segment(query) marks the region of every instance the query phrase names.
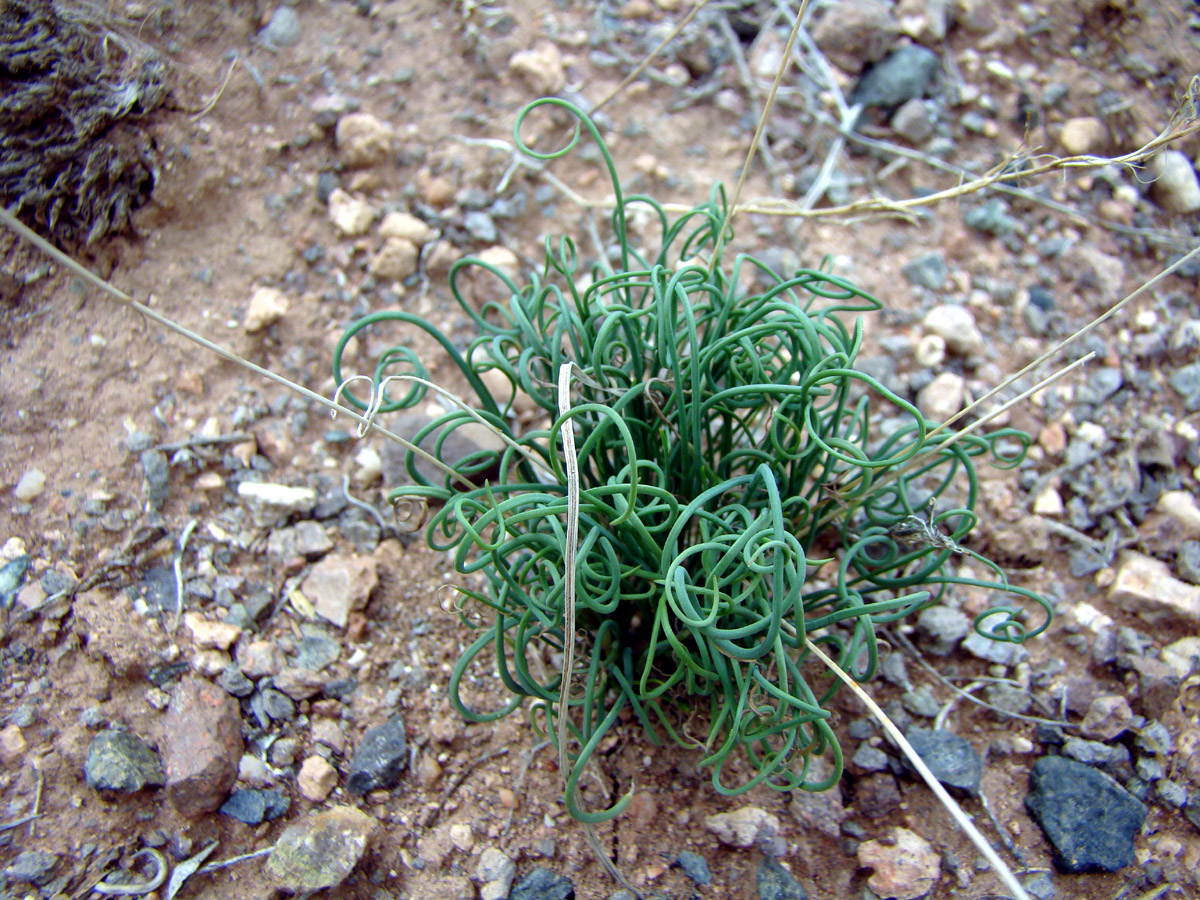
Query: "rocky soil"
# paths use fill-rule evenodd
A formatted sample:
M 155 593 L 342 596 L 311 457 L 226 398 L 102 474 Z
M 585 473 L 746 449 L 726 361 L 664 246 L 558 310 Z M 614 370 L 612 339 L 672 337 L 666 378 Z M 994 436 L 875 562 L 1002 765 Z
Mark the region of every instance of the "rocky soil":
M 3 234 L 0 384 L 0 588 L 3 668 L 0 672 L 0 897 L 76 898 L 140 884 L 147 897 L 253 898 L 312 892 L 343 898 L 622 898 L 564 809 L 554 755 L 520 712 L 493 724 L 465 725 L 445 702 L 447 675 L 469 638 L 452 589 L 462 578 L 386 505 L 385 490 L 403 477 L 394 450 L 305 398 L 167 333 Z M 292 5 L 124 3 L 127 23 L 173 62 L 175 108 L 149 126 L 161 163 L 153 201 L 134 216 L 136 233 L 91 250 L 82 259 L 138 300 L 266 368 L 332 398 L 331 353 L 346 324 L 375 309 L 416 311 L 464 343 L 472 336 L 445 283 L 449 264 L 473 252 L 518 275 L 539 269 L 544 236 L 568 233 L 592 255 L 588 215 L 571 196 L 604 199 L 598 156 L 583 148 L 546 172 L 513 164 L 511 124 L 525 101 L 553 92 L 589 108 L 606 96 L 689 12 L 687 0 L 573 3 L 301 0 Z M 969 629 L 994 598 L 965 587 L 886 634 L 890 650 L 872 692 L 1039 899 L 1192 895 L 1200 886 L 1200 262 L 1193 259 L 1073 345 L 1060 364 L 1092 351 L 1092 362 L 997 419 L 1036 436 L 1028 459 L 1014 470 L 984 469 L 972 546 L 1054 603 L 1055 624 L 1024 647 L 988 643 Z M 806 201 L 819 210 L 871 197 L 923 197 L 987 173 L 1023 146 L 1039 154 L 1119 156 L 1197 113 L 1190 80 L 1200 69 L 1200 15 L 1191 3 L 846 0 L 814 5 L 744 195 Z M 859 364 L 936 420 L 952 415 L 1197 246 L 1199 140 L 1192 133 L 1141 168 L 1081 167 L 919 207 L 909 217 L 743 218 L 735 245 L 782 270 L 821 261 L 881 299 Z M 602 802 L 636 787 L 628 812 L 598 831 L 603 848 L 645 897 L 995 897 L 1001 886 L 857 700 L 843 694 L 832 705 L 848 763 L 844 781 L 827 794 L 719 796 L 690 751 L 653 749 L 631 722 L 604 748 L 591 796 Z M 689 206 L 738 176 L 788 37 L 787 3 L 711 2 L 597 120 L 630 189 Z M 372 373 L 379 351 L 407 337 L 439 378 L 448 372 L 427 338 L 374 333 L 347 354 L 357 373 Z M 480 704 L 503 702 L 500 682 L 483 672 L 470 686 Z M 526 138 L 548 147 L 563 136 L 551 120 L 530 123 Z M 421 422 L 421 410 L 382 423 L 405 434 Z M 987 574 L 963 556 L 958 575 Z

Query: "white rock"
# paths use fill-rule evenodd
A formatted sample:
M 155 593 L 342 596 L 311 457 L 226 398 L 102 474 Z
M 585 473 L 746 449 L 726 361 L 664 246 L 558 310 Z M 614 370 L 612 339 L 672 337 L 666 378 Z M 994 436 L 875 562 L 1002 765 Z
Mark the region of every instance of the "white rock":
M 494 847 L 488 847 L 482 853 L 476 868 L 474 878 L 478 883 L 486 884 L 501 883 L 505 885 L 505 893 L 511 884 L 516 872 L 515 862 L 504 852 Z
M 32 500 L 41 495 L 45 487 L 46 477 L 42 471 L 36 468 L 30 468 L 23 473 L 13 491 L 14 498 L 19 501 L 24 502 Z
M 256 333 L 267 328 L 281 319 L 288 312 L 289 304 L 285 295 L 279 290 L 269 287 L 260 287 L 255 289 L 249 301 L 243 321 L 243 330 L 247 333 Z
M 557 47 L 549 41 L 540 41 L 534 49 L 518 52 L 509 61 L 509 70 L 522 77 L 535 92 L 545 95 L 556 94 L 564 88 L 566 81 L 562 56 Z
M 941 374 L 918 392 L 917 401 L 918 408 L 927 419 L 940 423 L 957 413 L 963 408 L 965 397 L 965 381 L 963 377 L 954 373 L 947 372 Z
M 372 259 L 369 265 L 370 272 L 380 279 L 391 281 L 400 281 L 417 271 L 419 255 L 418 247 L 407 238 L 391 237 L 386 240 L 383 246 Z
M 919 835 L 905 828 L 893 826 L 887 841 L 871 840 L 859 845 L 857 854 L 860 865 L 873 868 L 874 872 L 868 880 L 868 885 L 878 896 L 900 900 L 914 900 L 929 893 L 940 876 L 941 857 L 930 843 Z
M 515 282 L 519 276 L 519 259 L 513 251 L 501 246 L 492 246 L 475 255 L 479 260 L 492 266 L 499 270 Z
M 1200 663 L 1200 636 L 1189 636 L 1176 641 L 1164 647 L 1161 653 L 1162 661 L 1172 668 L 1182 680 L 1189 677 Z
M 437 231 L 422 220 L 411 214 L 402 212 L 391 212 L 386 215 L 380 224 L 379 233 L 385 238 L 401 238 L 409 241 L 417 246 L 421 246 L 437 238 Z
M 746 848 L 753 846 L 763 837 L 774 837 L 781 834 L 782 828 L 779 818 L 759 807 L 747 806 L 732 812 L 705 816 L 705 826 L 708 831 L 714 834 L 722 844 Z
M 1032 510 L 1037 515 L 1057 517 L 1063 515 L 1065 507 L 1060 494 L 1053 486 L 1044 489 L 1035 499 Z
M 361 236 L 367 232 L 374 218 L 374 211 L 367 202 L 351 195 L 339 188 L 334 190 L 330 195 L 328 203 L 328 217 L 333 226 L 343 235 L 349 237 Z
M 1176 214 L 1185 214 L 1200 209 L 1200 181 L 1194 168 L 1185 154 L 1177 150 L 1164 150 L 1147 163 L 1146 171 L 1153 180 L 1152 190 L 1154 198 L 1165 211 Z
M 1108 591 L 1110 599 L 1152 624 L 1165 623 L 1175 620 L 1187 620 L 1200 623 L 1200 587 L 1190 585 L 1172 576 L 1169 567 L 1163 562 L 1133 551 L 1125 550 L 1118 556 L 1116 578 Z
M 919 366 L 926 368 L 939 368 L 944 361 L 946 354 L 946 344 L 943 338 L 935 334 L 926 334 L 917 342 L 914 352 L 915 359 Z
M 25 540 L 18 536 L 13 536 L 8 538 L 0 549 L 0 563 L 5 564 L 9 563 L 22 556 L 27 555 L 27 546 Z
M 980 351 L 983 346 L 983 338 L 975 323 L 974 317 L 970 310 L 960 305 L 947 304 L 932 309 L 923 319 L 923 326 L 926 331 L 942 338 L 950 352 L 962 355 L 968 355 Z
M 373 557 L 355 554 L 347 555 L 336 554 L 325 557 L 314 566 L 301 584 L 300 590 L 321 617 L 343 628 L 348 624 L 350 613 L 364 608 L 377 583 L 376 563 Z
M 243 482 L 238 485 L 238 495 L 249 502 L 267 507 L 272 507 L 282 511 L 295 512 L 309 512 L 316 506 L 317 496 L 315 489 L 304 487 L 296 487 L 264 482 Z
M 381 455 L 374 447 L 364 446 L 355 455 L 354 460 L 358 468 L 354 478 L 359 485 L 368 486 L 380 480 L 382 476 L 383 466 Z
M 1200 506 L 1195 495 L 1186 490 L 1167 491 L 1159 497 L 1156 506 L 1157 510 L 1173 519 L 1180 527 L 1186 539 L 1200 539 Z
M 340 118 L 336 127 L 335 136 L 338 152 L 344 162 L 351 167 L 369 167 L 386 161 L 391 154 L 394 135 L 393 128 L 369 113 L 354 113 Z

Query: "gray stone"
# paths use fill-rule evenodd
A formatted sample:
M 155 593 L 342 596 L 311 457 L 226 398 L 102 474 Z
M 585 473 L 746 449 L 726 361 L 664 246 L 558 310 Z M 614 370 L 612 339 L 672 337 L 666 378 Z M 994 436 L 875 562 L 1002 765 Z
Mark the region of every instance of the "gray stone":
M 1172 751 L 1173 744 L 1169 729 L 1161 722 L 1157 720 L 1151 720 L 1138 731 L 1134 743 L 1138 750 L 1150 755 L 1159 755 L 1168 756 Z
M 936 656 L 946 656 L 953 652 L 956 646 L 967 636 L 971 629 L 970 618 L 960 610 L 950 607 L 938 605 L 927 608 L 920 613 L 917 620 L 918 631 L 924 639 L 925 650 Z
M 351 762 L 349 775 L 346 786 L 351 793 L 364 794 L 376 789 L 393 787 L 398 781 L 407 761 L 407 744 L 404 723 L 401 715 L 396 715 L 383 724 L 369 730 L 365 733 Z
M 236 665 L 230 665 L 221 671 L 216 678 L 216 684 L 232 696 L 240 698 L 249 696 L 254 690 L 254 683 L 241 672 Z
M 914 690 L 906 692 L 902 695 L 901 700 L 904 708 L 914 715 L 929 718 L 935 717 L 940 710 L 940 706 L 927 686 L 922 685 Z
M 927 103 L 919 98 L 914 98 L 902 104 L 893 116 L 891 122 L 892 129 L 900 136 L 914 144 L 919 144 L 931 137 L 934 131 L 934 121 Z
M 166 779 L 163 762 L 158 753 L 138 737 L 125 731 L 111 730 L 99 733 L 91 743 L 84 769 L 85 780 L 89 786 L 98 789 L 132 793 L 148 786 L 162 786 Z
M 676 858 L 676 864 L 697 885 L 706 886 L 712 883 L 712 876 L 706 859 L 699 854 L 689 851 L 681 851 Z
M 889 767 L 889 757 L 885 752 L 876 747 L 864 742 L 855 753 L 851 760 L 852 764 L 867 772 L 877 772 L 886 771 Z
M 499 236 L 495 223 L 491 216 L 481 211 L 473 211 L 465 214 L 464 219 L 464 227 L 473 238 L 481 242 L 490 244 L 496 242 Z
M 1146 171 L 1154 180 L 1151 189 L 1154 198 L 1165 211 L 1175 214 L 1188 214 L 1200 208 L 1200 181 L 1188 157 L 1180 150 L 1168 149 L 1160 152 L 1147 163 Z
M 1093 372 L 1088 380 L 1088 385 L 1095 397 L 1095 402 L 1102 402 L 1112 396 L 1123 386 L 1124 382 L 1122 375 L 1119 369 L 1111 367 L 1102 367 Z
M 290 798 L 280 790 L 235 790 L 218 811 L 223 814 L 236 819 L 248 825 L 253 826 L 279 818 L 287 812 L 291 803 Z
M 167 500 L 169 491 L 169 466 L 166 454 L 159 451 L 147 450 L 141 453 L 140 460 L 146 484 L 148 504 L 152 510 L 159 511 Z
M 1175 561 L 1175 572 L 1183 580 L 1194 585 L 1200 585 L 1200 541 L 1184 541 L 1180 546 Z
M 493 454 L 497 460 L 505 445 L 495 434 L 478 423 L 473 422 L 457 425 L 441 443 L 440 458 L 451 467 L 459 467 L 470 457 L 474 461 L 486 461 L 488 454 Z M 407 463 L 408 451 L 389 440 L 382 448 L 383 476 L 386 485 L 412 484 L 414 480 L 408 470 Z M 399 415 L 387 425 L 393 432 L 412 440 L 434 420 L 419 412 L 408 410 Z M 414 465 L 419 475 L 434 484 L 444 484 L 447 474 L 414 456 Z M 441 433 L 436 431 L 432 435 L 423 437 L 419 443 L 422 448 L 432 453 Z
M 923 96 L 940 69 L 941 64 L 937 55 L 924 47 L 910 45 L 896 50 L 863 74 L 853 92 L 850 102 L 868 107 L 895 107 L 907 101 Z
M 1135 862 L 1134 841 L 1146 818 L 1147 808 L 1110 777 L 1090 767 L 1061 757 L 1047 756 L 1035 762 L 1031 776 L 1031 791 L 1026 800 L 1026 806 L 1054 849 L 1054 862 L 1057 869 L 1066 873 L 1115 872 Z
M 26 573 L 32 559 L 27 555 L 22 555 L 0 568 L 0 606 L 6 609 L 11 608 L 17 595 L 24 583 Z
M 509 900 L 570 900 L 575 897 L 574 886 L 569 879 L 546 868 L 540 867 L 531 871 L 516 884 L 509 895 Z
M 905 264 L 902 268 L 902 272 L 910 283 L 936 291 L 941 289 L 945 284 L 947 277 L 947 269 L 943 255 L 939 250 L 918 257 Z
M 998 198 L 994 198 L 978 206 L 973 207 L 965 211 L 962 215 L 964 224 L 976 230 L 999 237 L 1015 233 L 1021 229 L 1020 221 L 1008 214 L 1006 204 Z
M 929 730 L 911 727 L 906 736 L 922 760 L 938 780 L 945 786 L 960 795 L 975 797 L 979 794 L 982 772 L 982 760 L 969 742 L 955 734 L 941 729 Z M 905 757 L 902 761 L 911 772 L 911 765 Z
M 1183 400 L 1185 408 L 1189 411 L 1200 410 L 1200 363 L 1194 363 L 1180 368 L 1169 378 L 1169 383 L 1173 390 L 1180 395 Z
M 804 888 L 782 864 L 772 857 L 766 857 L 760 862 L 756 875 L 756 883 L 759 900 L 807 900 L 808 896 Z
M 23 882 L 41 886 L 48 884 L 53 878 L 54 871 L 59 861 L 59 856 L 49 852 L 38 850 L 27 850 L 20 853 L 4 870 L 6 876 L 10 879 L 17 882 Z
M 341 652 L 341 645 L 322 630 L 311 626 L 302 626 L 302 636 L 295 660 L 295 667 L 319 672 L 338 660 Z
M 1019 644 L 994 640 L 981 634 L 977 631 L 973 630 L 962 643 L 963 648 L 976 657 L 989 662 L 1011 666 L 1027 660 L 1029 655 L 1028 651 Z M 985 620 L 984 627 L 988 626 Z
M 1159 799 L 1171 807 L 1180 808 L 1184 807 L 1188 801 L 1188 795 L 1187 788 L 1182 784 L 1172 779 L 1164 778 L 1155 783 L 1155 792 Z
M 262 696 L 263 709 L 272 720 L 279 721 L 289 721 L 295 718 L 296 711 L 295 705 L 291 699 L 280 691 L 272 689 L 266 689 L 261 692 Z
M 280 4 L 275 10 L 266 26 L 258 34 L 265 44 L 274 47 L 292 47 L 299 43 L 301 38 L 301 29 L 298 15 L 293 8 Z

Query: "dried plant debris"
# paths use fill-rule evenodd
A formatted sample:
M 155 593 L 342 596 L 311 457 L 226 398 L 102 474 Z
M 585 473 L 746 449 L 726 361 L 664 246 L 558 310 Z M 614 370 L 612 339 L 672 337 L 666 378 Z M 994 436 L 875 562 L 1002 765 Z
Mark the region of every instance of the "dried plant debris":
M 0 199 L 11 212 L 60 241 L 93 243 L 108 233 L 126 228 L 131 213 L 149 198 L 158 175 L 157 155 L 152 141 L 141 128 L 147 116 L 162 105 L 168 94 L 166 62 L 147 46 L 108 27 L 101 12 L 83 3 L 56 3 L 49 0 L 0 0 L 0 153 Z

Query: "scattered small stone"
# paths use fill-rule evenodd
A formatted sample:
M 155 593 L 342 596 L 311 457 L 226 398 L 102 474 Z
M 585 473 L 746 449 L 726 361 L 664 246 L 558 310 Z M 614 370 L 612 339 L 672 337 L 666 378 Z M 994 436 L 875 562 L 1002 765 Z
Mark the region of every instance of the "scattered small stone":
M 359 112 L 343 116 L 338 120 L 335 132 L 336 145 L 342 161 L 351 168 L 367 168 L 387 161 L 391 154 L 394 132 L 390 126 L 369 113 Z
M 14 882 L 22 882 L 42 886 L 48 884 L 53 878 L 54 873 L 59 861 L 59 856 L 50 852 L 38 850 L 25 850 L 18 854 L 4 870 L 5 875 Z
M 1038 760 L 1032 769 L 1030 794 L 1026 797 L 1026 806 L 1054 848 L 1054 865 L 1063 873 L 1115 872 L 1135 862 L 1134 837 L 1138 834 L 1147 815 L 1146 807 L 1110 777 L 1091 767 L 1061 757 L 1047 756 Z M 1095 827 L 1101 821 L 1104 827 Z
M 276 790 L 243 790 L 234 791 L 220 809 L 220 813 L 231 817 L 251 826 L 257 826 L 263 822 L 280 818 L 290 807 L 291 800 L 283 792 Z
M 157 752 L 138 737 L 126 731 L 113 729 L 97 734 L 90 745 L 84 769 L 85 782 L 94 789 L 133 793 L 148 786 L 159 787 L 166 783 L 163 761 Z
M 1169 149 L 1160 152 L 1145 165 L 1149 177 L 1154 179 L 1151 189 L 1154 198 L 1163 209 L 1169 213 L 1180 215 L 1193 212 L 1200 208 L 1200 181 L 1188 157 L 1181 151 Z
M 763 809 L 755 806 L 747 806 L 732 812 L 705 816 L 705 826 L 708 831 L 714 834 L 721 843 L 731 846 L 746 848 L 754 846 L 763 839 L 782 834 L 781 824 L 777 817 Z
M 1178 369 L 1169 379 L 1169 383 L 1172 388 L 1183 400 L 1185 408 L 1190 412 L 1200 410 L 1200 363 L 1192 363 Z
M 375 560 L 372 556 L 352 554 L 333 554 L 325 557 L 315 565 L 302 583 L 300 590 L 312 603 L 317 615 L 342 628 L 346 627 L 351 613 L 364 609 L 370 595 L 378 583 Z
M 935 122 L 929 106 L 924 100 L 915 97 L 903 103 L 892 117 L 891 128 L 901 137 L 915 145 L 923 143 L 934 134 Z
M 272 782 L 272 777 L 264 761 L 251 754 L 244 754 L 239 762 L 238 781 L 258 787 L 264 787 Z
M 367 233 L 374 218 L 374 212 L 369 203 L 348 193 L 339 187 L 331 192 L 328 199 L 328 218 L 332 225 L 345 237 L 357 237 Z
M 855 786 L 855 806 L 863 815 L 873 819 L 888 815 L 898 808 L 902 798 L 895 778 L 889 774 L 880 772 L 859 780 Z
M 986 637 L 973 628 L 970 633 L 962 643 L 963 648 L 977 658 L 1001 665 L 1012 666 L 1027 660 L 1029 656 L 1029 651 L 1021 645 L 1010 642 L 999 641 Z
M 918 257 L 905 264 L 901 271 L 910 283 L 936 291 L 941 289 L 945 284 L 948 272 L 943 255 L 939 250 Z M 974 329 L 974 318 L 962 307 L 948 306 L 950 307 L 939 307 L 928 315 L 932 315 L 943 309 L 957 309 L 967 313 L 969 328 Z M 926 316 L 926 329 L 946 339 L 946 334 L 941 330 L 933 328 L 929 324 Z M 951 346 L 948 339 L 947 346 Z M 962 329 L 951 329 L 957 331 Z
M 474 879 L 481 884 L 480 894 L 481 900 L 503 900 L 508 897 L 516 872 L 515 862 L 506 854 L 494 847 L 488 847 L 481 854 L 476 869 Z
M 345 750 L 345 736 L 341 728 L 334 720 L 325 718 L 314 718 L 311 723 L 312 738 L 314 742 L 322 744 L 339 754 Z
M 899 27 L 890 4 L 879 0 L 854 0 L 840 5 L 837 10 L 827 9 L 812 31 L 813 40 L 832 62 L 846 73 L 856 74 L 863 65 L 877 62 L 887 54 L 899 36 Z
M 273 766 L 280 768 L 288 767 L 294 764 L 299 748 L 299 741 L 293 737 L 284 737 L 272 743 L 268 751 L 268 759 Z
M 756 875 L 756 883 L 759 900 L 808 900 L 807 892 L 787 868 L 776 859 L 768 856 L 760 862 Z
M 936 54 L 922 46 L 910 45 L 896 50 L 865 72 L 858 82 L 851 97 L 851 102 L 868 107 L 895 107 L 911 99 L 922 97 L 940 69 L 940 61 Z
M 943 338 L 949 351 L 961 355 L 969 355 L 979 352 L 983 347 L 983 337 L 976 325 L 974 316 L 970 310 L 964 306 L 952 304 L 944 304 L 929 311 L 924 318 L 922 324 L 925 331 Z
M 46 481 L 46 476 L 40 469 L 30 468 L 23 473 L 13 491 L 13 495 L 16 500 L 22 502 L 28 502 L 34 500 L 42 494 Z
M 917 393 L 917 406 L 926 418 L 937 423 L 943 422 L 961 410 L 965 402 L 966 382 L 962 376 L 952 372 L 944 372 L 935 378 Z
M 675 863 L 695 884 L 702 886 L 706 886 L 712 883 L 712 876 L 706 859 L 699 854 L 689 851 L 681 851 L 677 856 Z
M 223 622 L 217 622 L 209 621 L 199 614 L 189 612 L 184 615 L 184 622 L 191 634 L 196 645 L 201 648 L 227 650 L 238 638 L 243 631 L 240 627 Z
M 1179 527 L 1185 538 L 1191 540 L 1200 539 L 1200 506 L 1195 495 L 1191 491 L 1183 490 L 1166 491 L 1159 497 L 1155 506 L 1156 510 L 1172 519 Z
M 826 791 L 811 791 L 800 789 L 792 791 L 788 810 L 804 831 L 815 830 L 832 839 L 838 839 L 840 826 L 846 817 L 840 785 L 836 784 Z M 810 757 L 807 779 L 811 783 L 818 783 L 829 778 L 833 773 L 832 765 L 825 758 Z
M 259 36 L 263 42 L 269 46 L 278 48 L 295 46 L 301 41 L 301 28 L 298 15 L 292 7 L 281 4 L 276 8 L 266 26 L 259 32 Z
M 437 231 L 421 219 L 409 213 L 403 212 L 392 212 L 385 215 L 379 227 L 379 234 L 386 239 L 391 238 L 405 239 L 418 247 L 437 239 Z
M 555 95 L 565 87 L 566 80 L 562 55 L 556 46 L 548 41 L 541 41 L 533 49 L 519 52 L 513 55 L 509 62 L 509 70 L 523 78 L 533 91 L 542 95 Z
M 910 728 L 905 736 L 939 782 L 961 795 L 975 797 L 979 795 L 982 773 L 982 760 L 969 741 L 944 729 L 927 730 L 919 728 Z M 902 761 L 906 769 L 913 771 L 911 764 L 905 756 Z
M 320 629 L 312 626 L 302 626 L 303 636 L 294 663 L 296 667 L 320 672 L 337 660 L 341 652 L 341 644 Z M 326 687 L 326 695 L 331 696 L 332 684 Z
M 20 726 L 15 723 L 11 723 L 0 731 L 0 761 L 10 765 L 19 761 L 24 755 L 28 747 Z
M 276 841 L 265 867 L 275 882 L 290 892 L 311 892 L 338 885 L 354 870 L 378 828 L 377 821 L 358 810 L 347 806 L 337 806 L 318 814 L 313 815 L 287 828 Z
M 1200 621 L 1200 588 L 1174 578 L 1165 563 L 1135 551 L 1125 550 L 1119 554 L 1116 564 L 1116 576 L 1109 590 L 1109 598 L 1121 608 L 1130 611 L 1153 624 L 1165 623 L 1173 620 Z
M 911 691 L 907 691 L 901 696 L 901 701 L 904 708 L 914 715 L 928 718 L 932 718 L 937 715 L 941 708 L 938 702 L 928 687 L 923 685 Z
M 859 845 L 857 855 L 860 864 L 875 869 L 868 881 L 868 885 L 879 897 L 900 900 L 914 900 L 927 894 L 939 878 L 941 870 L 941 858 L 928 841 L 908 829 L 892 826 L 887 839 L 866 841 Z
M 1022 231 L 1022 222 L 1008 214 L 1008 208 L 1004 201 L 998 198 L 993 198 L 980 205 L 966 210 L 962 216 L 964 224 L 973 229 L 998 237 Z
M 163 756 L 165 764 L 168 796 L 179 813 L 186 817 L 194 817 L 219 809 L 236 780 L 239 761 L 243 752 L 240 709 L 234 699 L 209 682 L 193 678 L 184 678 L 172 697 L 164 725 L 165 742 Z
M 1164 778 L 1155 783 L 1155 794 L 1161 801 L 1174 808 L 1183 808 L 1188 802 L 1188 794 L 1186 786 L 1177 781 L 1168 778 Z
M 350 772 L 346 787 L 351 793 L 364 794 L 377 789 L 393 787 L 398 781 L 407 761 L 407 742 L 403 720 L 400 715 L 395 715 L 384 724 L 366 731 L 350 764 Z
M 327 761 L 322 757 L 315 755 L 304 760 L 297 777 L 297 783 L 298 789 L 302 796 L 313 802 L 321 802 L 325 800 L 337 784 L 338 776 L 337 770 Z
M 1099 119 L 1092 117 L 1078 117 L 1069 119 L 1064 123 L 1059 136 L 1060 143 L 1067 155 L 1091 155 L 1102 151 L 1109 139 L 1107 126 Z
M 914 349 L 914 357 L 920 367 L 931 369 L 936 369 L 944 363 L 946 355 L 946 343 L 939 335 L 922 335 Z
M 937 656 L 946 656 L 953 652 L 954 648 L 967 636 L 971 629 L 970 618 L 960 610 L 942 605 L 936 605 L 923 610 L 919 615 L 917 621 L 918 632 L 924 638 L 926 651 Z
M 261 711 L 272 721 L 290 721 L 294 718 L 296 713 L 295 706 L 291 699 L 281 692 L 273 689 L 268 688 L 260 691 L 259 695 L 252 699 L 252 708 L 257 708 L 253 700 L 259 700 L 261 704 Z
M 376 278 L 386 281 L 401 281 L 418 271 L 419 250 L 416 245 L 406 238 L 393 237 L 385 240 L 384 244 L 371 260 L 369 270 Z
M 262 524 L 272 524 L 275 518 L 291 513 L 309 513 L 315 507 L 317 499 L 316 491 L 307 487 L 295 487 L 272 483 L 244 481 L 238 484 L 237 495 L 246 501 Z
M 865 772 L 878 772 L 887 771 L 889 767 L 889 757 L 883 750 L 869 743 L 864 741 L 859 747 L 851 759 L 853 765 Z
M 463 225 L 466 230 L 475 240 L 485 243 L 494 242 L 500 236 L 494 221 L 490 215 L 481 211 L 471 211 L 464 215 Z
M 1094 699 L 1090 705 L 1080 727 L 1081 732 L 1086 738 L 1110 742 L 1129 728 L 1133 717 L 1133 712 L 1124 697 L 1114 694 L 1102 694 Z
M 255 289 L 248 302 L 242 325 L 244 331 L 249 334 L 261 332 L 282 319 L 289 311 L 289 300 L 279 289 L 263 286 Z
M 304 520 L 292 526 L 274 530 L 268 538 L 267 549 L 268 555 L 277 560 L 284 561 L 299 557 L 311 560 L 318 559 L 332 550 L 334 546 L 325 529 L 318 521 Z
M 296 668 L 284 668 L 274 679 L 273 683 L 275 688 L 293 700 L 300 701 L 312 698 L 323 691 L 327 678 L 312 670 Z
M 279 648 L 273 641 L 254 641 L 240 646 L 237 652 L 238 669 L 249 679 L 258 679 L 275 675 L 281 671 L 285 663 L 283 655 Z
M 575 896 L 574 886 L 569 879 L 546 868 L 540 867 L 534 869 L 521 879 L 512 889 L 509 900 L 572 900 Z

